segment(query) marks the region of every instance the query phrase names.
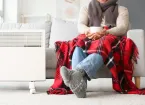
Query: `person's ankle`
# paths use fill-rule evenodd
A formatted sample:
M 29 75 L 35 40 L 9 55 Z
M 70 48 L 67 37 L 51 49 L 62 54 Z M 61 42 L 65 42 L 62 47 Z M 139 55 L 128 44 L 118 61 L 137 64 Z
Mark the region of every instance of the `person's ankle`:
M 82 75 L 82 76 L 87 78 L 88 82 L 89 81 L 91 80 L 85 71 L 85 70 L 77 68 L 76 71 L 79 71 Z
M 76 71 L 80 72 L 83 77 L 84 75 L 85 77 L 86 73 L 83 69 L 76 69 Z

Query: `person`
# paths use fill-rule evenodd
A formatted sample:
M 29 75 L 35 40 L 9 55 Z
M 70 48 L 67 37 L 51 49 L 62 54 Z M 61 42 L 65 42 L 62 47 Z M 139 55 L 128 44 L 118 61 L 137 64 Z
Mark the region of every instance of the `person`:
M 78 30 L 80 34 L 84 34 L 91 40 L 97 40 L 109 34 L 117 36 L 121 36 L 126 35 L 127 32 L 129 28 L 129 16 L 128 9 L 125 7 L 117 4 L 118 0 L 90 0 L 92 1 L 88 5 L 81 8 L 78 21 Z M 63 66 L 61 67 L 60 72 L 60 73 L 65 84 L 65 85 L 69 87 L 75 95 L 79 98 L 84 98 L 86 97 L 87 81 L 87 80 L 96 79 L 97 77 L 97 72 L 101 67 L 104 63 L 102 55 L 98 53 L 87 54 L 83 49 L 79 47 L 75 47 L 75 49 L 72 56 L 72 69 L 68 69 L 67 67 Z M 90 27 L 93 27 L 91 26 L 102 27 L 107 26 L 110 28 L 108 29 L 104 29 L 99 32 L 93 33 L 90 32 Z

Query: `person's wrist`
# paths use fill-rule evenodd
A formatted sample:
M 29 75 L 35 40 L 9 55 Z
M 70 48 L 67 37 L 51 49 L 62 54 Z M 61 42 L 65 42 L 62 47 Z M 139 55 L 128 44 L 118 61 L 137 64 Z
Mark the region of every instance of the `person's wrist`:
M 87 28 L 85 31 L 85 32 L 86 37 L 89 33 L 90 35 L 90 28 Z
M 107 31 L 106 29 L 106 35 L 110 34 L 109 33 L 108 29 Z

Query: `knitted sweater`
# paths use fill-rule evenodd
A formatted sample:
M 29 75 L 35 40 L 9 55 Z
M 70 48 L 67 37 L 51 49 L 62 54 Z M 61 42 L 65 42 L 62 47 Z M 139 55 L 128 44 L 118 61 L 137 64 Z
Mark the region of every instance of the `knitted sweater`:
M 118 36 L 125 35 L 127 32 L 129 28 L 129 13 L 127 8 L 122 6 L 119 6 L 118 9 L 118 15 L 116 23 L 116 27 L 110 28 L 112 29 L 107 30 L 109 34 L 117 35 Z M 89 29 L 88 25 L 87 27 L 88 21 L 88 4 L 87 6 L 83 6 L 80 11 L 78 22 L 78 30 L 80 34 L 84 34 L 85 30 Z M 101 26 L 104 26 L 105 24 L 105 19 L 104 19 L 105 17 L 103 16 L 101 24 Z

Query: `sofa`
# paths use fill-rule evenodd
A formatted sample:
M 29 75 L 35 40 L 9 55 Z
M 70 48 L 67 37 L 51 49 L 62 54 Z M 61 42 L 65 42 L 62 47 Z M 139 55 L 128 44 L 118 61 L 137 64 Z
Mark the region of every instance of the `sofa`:
M 49 40 L 49 46 L 50 47 L 46 48 L 46 78 L 54 78 L 55 74 L 56 63 L 57 61 L 55 54 L 55 49 L 54 45 L 55 41 L 64 41 L 70 40 L 77 36 L 78 34 L 77 26 L 77 22 L 72 22 L 66 21 L 59 19 L 52 19 L 51 23 L 52 22 Z M 140 29 L 130 29 L 127 33 L 127 37 L 133 40 L 137 46 L 139 51 L 139 55 L 138 64 L 135 64 L 134 72 L 133 76 L 135 77 L 135 82 L 138 88 L 140 87 L 140 77 L 144 77 L 145 75 L 145 66 L 144 68 L 145 62 L 145 49 L 144 34 L 144 30 Z M 102 69 L 97 72 L 97 77 L 100 78 L 111 78 L 111 73 L 106 66 L 102 66 L 101 68 Z
M 67 21 L 55 18 L 52 19 L 45 22 L 39 23 L 4 23 L 0 24 L 0 30 L 11 30 L 16 29 L 20 30 L 25 29 L 37 29 L 35 30 L 41 29 L 45 30 L 45 38 L 46 44 L 45 42 L 46 48 L 46 77 L 47 79 L 51 79 L 55 77 L 55 72 L 57 60 L 55 54 L 55 47 L 54 45 L 55 41 L 67 41 L 72 39 L 78 35 L 77 24 L 77 22 L 75 22 Z M 145 62 L 145 49 L 144 34 L 144 30 L 140 29 L 130 29 L 127 34 L 127 37 L 132 39 L 135 43 L 137 46 L 139 50 L 139 57 L 138 64 L 135 64 L 134 72 L 133 76 L 135 77 L 135 82 L 138 87 L 139 87 L 140 83 L 140 77 L 144 77 L 145 75 L 145 66 L 144 68 Z M 111 78 L 111 74 L 109 70 L 104 66 L 103 65 L 97 74 L 98 79 L 99 78 Z

